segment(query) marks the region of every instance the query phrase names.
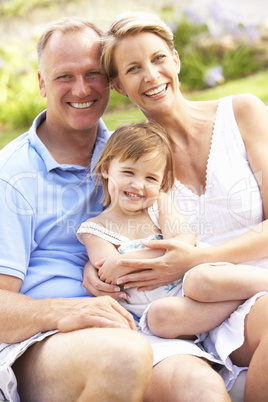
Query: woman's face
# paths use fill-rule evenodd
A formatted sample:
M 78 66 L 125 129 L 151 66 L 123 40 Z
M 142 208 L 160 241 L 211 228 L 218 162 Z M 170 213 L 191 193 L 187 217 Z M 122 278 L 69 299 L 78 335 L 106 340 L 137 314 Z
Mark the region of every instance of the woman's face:
M 179 87 L 178 76 L 180 65 L 179 57 L 176 51 L 172 53 L 165 42 L 157 35 L 147 32 L 143 32 L 133 35 L 129 35 L 118 42 L 114 50 L 113 57 L 118 73 L 117 78 L 113 81 L 113 85 L 116 90 L 123 95 L 127 95 L 144 113 L 148 117 L 152 117 L 157 114 L 165 113 L 170 110 L 176 99 Z

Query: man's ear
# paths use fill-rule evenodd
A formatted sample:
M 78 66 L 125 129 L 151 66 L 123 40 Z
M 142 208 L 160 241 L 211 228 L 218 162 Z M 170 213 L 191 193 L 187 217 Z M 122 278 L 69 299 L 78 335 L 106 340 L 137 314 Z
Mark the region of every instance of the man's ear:
M 45 81 L 41 74 L 40 70 L 38 70 L 38 74 L 39 88 L 41 96 L 44 98 L 46 97 Z
M 122 87 L 119 81 L 117 80 L 119 79 L 115 79 L 111 81 L 111 89 L 115 89 L 118 93 L 124 96 L 127 96 L 127 94 Z

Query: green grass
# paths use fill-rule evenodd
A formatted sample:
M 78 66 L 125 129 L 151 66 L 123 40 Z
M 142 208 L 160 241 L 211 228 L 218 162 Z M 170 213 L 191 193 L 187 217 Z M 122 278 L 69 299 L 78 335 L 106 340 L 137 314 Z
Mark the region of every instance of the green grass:
M 251 93 L 257 96 L 268 106 L 268 93 L 267 89 L 268 75 L 268 71 L 263 71 L 243 79 L 235 80 L 219 86 L 210 89 L 188 93 L 184 95 L 190 100 L 207 100 L 216 99 L 233 94 L 246 93 Z M 121 106 L 119 110 L 113 109 L 106 112 L 104 116 L 104 120 L 107 126 L 111 130 L 113 130 L 120 125 L 138 121 L 145 120 L 145 118 L 138 108 L 128 105 L 124 106 Z M 28 129 L 28 127 L 18 129 L 7 129 L 1 132 L 0 129 L 0 149 L 2 148 L 13 139 Z
M 222 85 L 209 89 L 202 91 L 198 91 L 190 93 L 187 99 L 194 100 L 209 100 L 216 99 L 233 94 L 251 93 L 259 97 L 268 107 L 268 92 L 267 88 L 268 76 L 268 71 L 263 71 L 242 79 L 234 80 Z

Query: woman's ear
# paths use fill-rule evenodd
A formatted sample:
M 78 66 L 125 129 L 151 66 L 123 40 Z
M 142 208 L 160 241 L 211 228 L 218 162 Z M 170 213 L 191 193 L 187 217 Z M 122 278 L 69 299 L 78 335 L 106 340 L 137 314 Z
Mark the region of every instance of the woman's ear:
M 115 89 L 118 93 L 124 96 L 127 96 L 127 94 L 124 90 L 120 84 L 121 83 L 117 80 L 119 79 L 113 79 L 110 84 L 111 85 L 111 89 Z
M 177 51 L 175 49 L 173 52 L 173 58 L 176 65 L 178 75 L 180 72 L 181 64 L 179 56 Z

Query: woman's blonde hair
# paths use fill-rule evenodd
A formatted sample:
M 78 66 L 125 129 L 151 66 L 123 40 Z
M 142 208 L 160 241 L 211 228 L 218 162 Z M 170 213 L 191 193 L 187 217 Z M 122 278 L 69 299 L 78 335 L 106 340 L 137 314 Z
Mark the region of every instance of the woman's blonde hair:
M 104 38 L 102 49 L 101 61 L 105 71 L 109 79 L 113 79 L 116 78 L 118 73 L 113 60 L 113 52 L 118 42 L 125 37 L 143 32 L 150 32 L 162 38 L 172 53 L 175 49 L 173 39 L 173 34 L 170 28 L 156 15 L 152 13 L 138 12 L 127 12 L 118 16 L 111 24 Z
M 129 159 L 135 162 L 144 155 L 158 153 L 157 158 L 162 158 L 165 162 L 164 181 L 163 181 L 161 190 L 164 192 L 168 192 L 173 187 L 175 179 L 175 173 L 173 152 L 168 138 L 164 128 L 157 123 L 153 122 L 142 122 L 128 125 L 124 125 L 120 127 L 112 134 L 103 150 L 95 169 L 96 181 L 101 180 L 103 188 L 103 204 L 106 205 L 110 204 L 111 200 L 108 190 L 108 179 L 106 179 L 102 176 L 102 172 L 109 169 L 110 162 L 118 157 L 121 163 Z

